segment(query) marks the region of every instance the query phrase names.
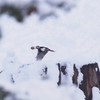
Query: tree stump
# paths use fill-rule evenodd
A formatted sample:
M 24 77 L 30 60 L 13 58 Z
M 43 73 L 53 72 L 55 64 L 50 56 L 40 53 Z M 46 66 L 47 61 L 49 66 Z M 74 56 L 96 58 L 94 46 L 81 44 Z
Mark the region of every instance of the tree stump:
M 57 64 L 58 65 L 58 70 L 59 70 L 59 77 L 58 77 L 58 82 L 57 83 L 59 87 L 59 85 L 61 85 L 61 78 L 62 78 L 62 74 L 65 75 L 68 73 L 66 72 L 66 65 L 61 65 L 60 63 Z M 63 73 L 61 74 L 61 73 Z
M 79 73 L 77 67 L 76 69 L 75 63 L 73 67 L 74 73 L 74 74 L 72 78 L 73 84 L 78 85 L 78 80 L 77 82 L 78 75 Z
M 97 63 L 92 63 L 94 64 L 83 65 L 81 69 L 80 69 L 83 75 L 83 79 L 80 85 L 79 86 L 79 87 L 84 93 L 86 97 L 86 100 L 92 100 L 92 88 L 94 87 L 98 87 L 100 90 L 100 73 L 99 68 Z

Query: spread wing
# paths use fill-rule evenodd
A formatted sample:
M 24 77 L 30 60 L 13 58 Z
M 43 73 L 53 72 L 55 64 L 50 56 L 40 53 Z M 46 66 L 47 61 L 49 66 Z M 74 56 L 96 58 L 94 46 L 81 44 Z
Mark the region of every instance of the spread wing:
M 43 58 L 47 53 L 49 51 L 44 50 L 46 51 L 43 52 L 39 50 L 38 49 L 38 53 L 36 57 L 36 61 L 37 59 L 38 61 L 43 59 Z

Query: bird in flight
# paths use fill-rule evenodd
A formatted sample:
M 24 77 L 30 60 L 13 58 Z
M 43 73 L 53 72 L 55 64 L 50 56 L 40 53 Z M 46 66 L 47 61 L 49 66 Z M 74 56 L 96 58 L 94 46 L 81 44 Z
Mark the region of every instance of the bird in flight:
M 55 51 L 43 46 L 32 46 L 31 48 L 32 50 L 37 49 L 38 51 L 36 58 L 37 61 L 42 60 L 44 56 L 49 52 L 47 51 L 55 52 Z

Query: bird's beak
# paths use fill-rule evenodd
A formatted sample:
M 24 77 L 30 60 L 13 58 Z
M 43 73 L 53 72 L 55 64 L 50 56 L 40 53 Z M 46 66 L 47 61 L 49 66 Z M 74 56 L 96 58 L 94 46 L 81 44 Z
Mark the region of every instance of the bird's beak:
M 48 49 L 48 51 L 54 52 L 56 51 L 52 50 Z

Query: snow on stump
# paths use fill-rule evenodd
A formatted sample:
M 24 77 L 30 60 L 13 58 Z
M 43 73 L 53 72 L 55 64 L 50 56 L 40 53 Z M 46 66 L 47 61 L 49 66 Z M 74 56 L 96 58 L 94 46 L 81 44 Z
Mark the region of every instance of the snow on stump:
M 58 83 L 57 81 L 58 86 L 61 85 L 62 74 L 65 75 L 67 74 L 66 69 L 67 66 L 65 65 L 61 65 L 60 63 L 56 64 L 58 65 L 59 74 L 58 79 Z
M 93 63 L 91 64 L 83 65 L 80 69 L 80 70 L 83 75 L 83 79 L 80 85 L 79 86 L 79 87 L 84 93 L 86 97 L 85 100 L 92 100 L 93 97 L 92 88 L 95 87 L 99 88 L 100 91 L 100 73 L 99 68 L 97 63 Z M 78 73 L 78 71 L 75 65 L 74 64 L 73 70 L 74 68 L 74 74 L 72 79 L 74 84 L 78 85 L 77 80 L 79 71 Z

